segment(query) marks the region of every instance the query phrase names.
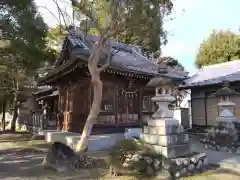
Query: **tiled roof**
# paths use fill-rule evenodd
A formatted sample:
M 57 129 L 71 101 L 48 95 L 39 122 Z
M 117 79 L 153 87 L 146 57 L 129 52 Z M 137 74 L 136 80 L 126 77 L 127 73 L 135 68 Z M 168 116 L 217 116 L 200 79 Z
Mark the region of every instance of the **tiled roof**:
M 240 81 L 240 60 L 236 60 L 228 62 L 203 67 L 194 75 L 185 81 L 185 85 L 180 86 L 182 87 L 186 87 L 185 88 L 189 87 L 201 86 L 217 84 L 220 84 L 226 81 L 229 82 Z
M 111 62 L 110 67 L 114 69 L 137 73 L 143 75 L 157 76 L 161 74 L 159 74 L 159 65 L 155 64 L 152 60 L 146 57 L 142 54 L 137 46 L 129 45 L 124 44 L 116 41 L 115 39 L 110 41 L 113 51 L 113 57 Z M 52 79 L 55 75 L 60 73 L 66 69 L 66 67 L 70 67 L 74 64 L 79 63 L 75 60 L 78 59 L 87 60 L 89 55 L 89 49 L 91 49 L 93 42 L 99 40 L 99 37 L 95 36 L 90 36 L 88 35 L 83 38 L 82 34 L 75 31 L 70 31 L 66 38 L 72 45 L 70 57 L 71 60 L 65 64 L 60 65 L 55 67 L 54 70 L 49 72 L 45 77 L 41 78 L 38 82 L 44 84 L 45 79 Z M 188 73 L 180 70 L 173 69 L 169 69 L 167 75 L 173 78 L 180 79 L 185 79 L 188 77 Z
M 148 58 L 143 55 L 143 54 L 139 52 L 139 48 L 135 46 L 131 45 L 127 45 L 119 42 L 114 41 L 116 40 L 111 40 L 110 42 L 113 49 L 113 58 L 111 62 L 111 67 L 124 70 L 128 69 L 127 70 L 144 74 L 156 75 L 155 76 L 159 75 L 158 69 L 158 65 L 156 64 Z M 81 39 L 80 35 L 74 32 L 75 33 L 70 33 L 68 37 L 72 44 L 76 47 L 87 49 L 91 44 L 93 42 L 99 40 L 99 37 L 95 36 L 88 36 L 84 39 L 87 40 L 83 43 L 82 39 Z M 168 75 L 173 78 L 178 78 L 182 79 L 187 77 L 187 73 L 182 71 L 178 71 L 171 69 L 173 70 L 169 70 Z M 78 52 L 78 48 L 73 51 Z M 81 53 L 80 50 L 79 53 Z

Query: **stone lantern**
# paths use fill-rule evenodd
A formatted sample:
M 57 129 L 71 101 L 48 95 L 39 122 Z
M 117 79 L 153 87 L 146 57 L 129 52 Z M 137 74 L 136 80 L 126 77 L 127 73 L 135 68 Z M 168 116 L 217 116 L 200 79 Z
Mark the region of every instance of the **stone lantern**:
M 220 124 L 228 127 L 228 125 L 232 126 L 231 123 L 236 122 L 237 119 L 235 115 L 235 103 L 230 100 L 230 96 L 235 95 L 239 94 L 238 93 L 232 89 L 230 89 L 228 84 L 226 83 L 224 83 L 224 86 L 212 95 L 219 98 L 218 109 L 218 116 L 217 121 L 219 125 L 221 125 Z
M 210 129 L 208 133 L 206 138 L 202 141 L 205 145 L 205 147 L 210 148 L 208 147 L 213 148 L 218 151 L 222 149 L 225 151 L 226 150 L 230 152 L 235 152 L 240 150 L 238 147 L 239 147 L 238 143 L 239 139 L 238 135 L 239 133 L 239 124 L 235 115 L 235 103 L 230 100 L 230 96 L 238 94 L 237 92 L 232 89 L 230 89 L 228 84 L 224 82 L 224 86 L 220 89 L 214 93 L 213 92 L 212 96 L 217 97 L 219 97 L 218 110 L 218 116 L 216 120 L 217 124 L 217 126 Z
M 179 121 L 173 118 L 173 112 L 169 108 L 170 104 L 175 101 L 175 97 L 172 96 L 174 85 L 174 79 L 164 75 L 160 77 L 156 77 L 149 81 L 147 85 L 149 87 L 155 87 L 155 95 L 152 99 L 153 102 L 156 102 L 158 109 L 147 122 L 148 125 L 143 127 L 143 132 L 140 136 L 143 141 L 151 146 L 154 151 L 163 155 L 166 157 L 174 158 L 185 155 L 189 153 L 188 134 L 183 133 L 183 127 L 179 123 Z
M 151 100 L 156 103 L 158 108 L 154 114 L 147 120 L 147 125 L 143 127 L 143 133 L 140 134 L 140 138 L 145 144 L 151 152 L 156 153 L 163 156 L 162 163 L 162 170 L 167 170 L 175 179 L 181 176 L 185 176 L 192 172 L 196 172 L 204 167 L 207 167 L 207 158 L 205 153 L 192 153 L 190 147 L 188 134 L 183 131 L 183 127 L 180 125 L 178 120 L 173 117 L 173 113 L 168 107 L 176 100 L 173 95 L 173 89 L 175 85 L 175 79 L 170 76 L 169 73 L 162 73 L 161 76 L 153 78 L 146 86 L 155 88 L 155 95 Z M 155 163 L 155 160 L 152 160 L 153 164 Z M 155 165 L 152 166 L 155 167 Z
M 176 99 L 172 95 L 174 86 L 174 82 L 171 78 L 167 77 L 159 77 L 151 79 L 147 85 L 149 87 L 155 87 L 155 96 L 151 98 L 152 101 L 156 103 L 158 108 L 156 112 L 151 116 L 154 118 L 172 118 L 173 116 L 173 111 L 170 110 L 169 107 Z

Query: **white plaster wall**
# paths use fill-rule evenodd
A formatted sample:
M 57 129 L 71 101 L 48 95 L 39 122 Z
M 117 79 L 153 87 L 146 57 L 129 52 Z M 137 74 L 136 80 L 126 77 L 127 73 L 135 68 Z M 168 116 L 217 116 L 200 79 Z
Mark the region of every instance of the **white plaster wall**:
M 181 124 L 181 109 L 179 108 L 175 109 L 173 111 L 173 117 L 180 122 L 178 123 Z
M 180 107 L 183 108 L 189 108 L 189 103 L 188 103 L 191 98 L 191 91 L 189 91 L 191 90 L 187 91 L 186 95 L 182 102 L 180 103 Z

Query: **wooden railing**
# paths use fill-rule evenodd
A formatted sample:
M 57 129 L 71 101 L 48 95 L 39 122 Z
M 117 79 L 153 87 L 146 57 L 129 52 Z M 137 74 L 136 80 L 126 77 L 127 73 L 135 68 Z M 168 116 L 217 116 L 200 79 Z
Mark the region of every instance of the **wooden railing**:
M 115 124 L 116 122 L 115 113 L 113 112 L 100 112 L 98 118 L 97 117 L 97 122 L 94 124 L 104 124 L 102 125 L 106 124 L 104 125 Z
M 96 124 L 101 125 L 99 124 L 106 125 L 111 125 L 132 124 L 138 124 L 139 122 L 139 125 L 143 123 L 143 124 L 147 123 L 147 119 L 148 119 L 152 116 L 153 112 L 143 112 L 140 114 L 118 114 L 116 117 L 116 114 L 112 112 L 101 112 L 98 117 Z M 140 120 L 139 118 L 140 116 Z
M 38 113 L 34 113 L 36 114 L 32 114 L 24 115 L 19 117 L 19 124 L 24 125 L 28 126 L 27 127 L 43 129 L 53 129 L 57 128 L 57 117 L 56 113 L 53 113 L 49 115 L 45 115 Z

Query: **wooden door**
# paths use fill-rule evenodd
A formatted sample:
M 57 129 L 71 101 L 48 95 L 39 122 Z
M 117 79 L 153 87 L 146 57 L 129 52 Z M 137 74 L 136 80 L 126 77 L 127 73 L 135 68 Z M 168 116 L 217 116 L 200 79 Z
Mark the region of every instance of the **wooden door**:
M 120 88 L 119 91 L 119 96 L 118 115 L 118 123 L 121 124 L 137 123 L 139 119 L 139 89 L 126 89 Z
M 204 126 L 206 125 L 205 114 L 205 106 L 204 99 L 202 98 L 198 98 L 200 99 L 193 99 L 191 100 L 192 112 L 192 125 L 197 125 Z
M 216 120 L 218 116 L 218 98 L 214 97 L 208 97 L 206 100 L 206 104 L 207 120 L 207 124 L 211 126 L 215 126 L 216 124 Z

